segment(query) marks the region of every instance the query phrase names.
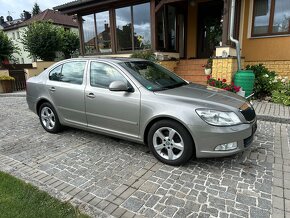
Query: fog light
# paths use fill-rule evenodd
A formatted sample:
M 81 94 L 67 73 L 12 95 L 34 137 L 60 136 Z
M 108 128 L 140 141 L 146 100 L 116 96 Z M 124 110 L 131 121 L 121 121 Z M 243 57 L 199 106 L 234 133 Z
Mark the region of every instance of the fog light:
M 224 151 L 233 150 L 237 148 L 237 142 L 232 142 L 230 143 L 218 145 L 215 149 L 215 151 Z

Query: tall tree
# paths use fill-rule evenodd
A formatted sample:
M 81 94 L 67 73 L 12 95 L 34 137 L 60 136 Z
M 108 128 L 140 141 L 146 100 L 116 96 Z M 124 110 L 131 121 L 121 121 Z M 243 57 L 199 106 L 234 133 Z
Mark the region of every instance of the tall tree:
M 17 48 L 15 47 L 13 43 L 8 37 L 1 29 L 0 32 L 0 66 L 4 60 L 8 60 L 12 58 L 12 54 L 15 52 L 17 52 Z
M 39 5 L 35 2 L 32 10 L 32 15 L 34 16 L 40 13 L 41 12 L 40 9 Z
M 35 57 L 41 59 L 45 61 L 52 61 L 55 59 L 56 55 L 56 51 L 58 51 L 61 44 L 60 43 L 60 38 L 57 29 L 51 22 L 43 21 L 35 22 L 29 25 L 24 32 L 24 34 L 22 38 L 23 46 L 24 44 L 24 49 L 29 52 L 32 57 Z

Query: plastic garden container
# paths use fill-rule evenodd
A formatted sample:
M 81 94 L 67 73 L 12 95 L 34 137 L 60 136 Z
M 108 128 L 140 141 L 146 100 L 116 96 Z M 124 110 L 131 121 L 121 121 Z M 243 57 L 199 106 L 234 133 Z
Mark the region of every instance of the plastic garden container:
M 236 86 L 240 86 L 245 92 L 245 97 L 246 97 L 252 94 L 253 92 L 255 77 L 255 75 L 252 70 L 241 70 L 236 72 L 234 79 L 234 83 Z

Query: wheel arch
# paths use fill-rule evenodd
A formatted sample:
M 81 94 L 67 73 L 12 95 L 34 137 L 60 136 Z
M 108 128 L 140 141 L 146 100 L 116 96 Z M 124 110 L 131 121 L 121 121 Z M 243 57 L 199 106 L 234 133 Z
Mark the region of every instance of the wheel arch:
M 149 121 L 149 123 L 147 124 L 143 134 L 143 141 L 145 145 L 148 145 L 148 134 L 150 129 L 154 124 L 155 123 L 162 120 L 168 120 L 176 122 L 183 126 L 188 132 L 191 138 L 193 143 L 194 155 L 196 154 L 196 148 L 194 139 L 188 128 L 184 123 L 177 119 L 169 116 L 158 116 L 160 117 L 156 117 Z
M 46 103 L 46 102 L 51 104 L 53 106 L 51 102 L 47 99 L 46 98 L 43 98 L 39 99 L 36 105 L 36 110 L 37 114 L 39 114 L 39 110 L 41 105 L 44 103 Z

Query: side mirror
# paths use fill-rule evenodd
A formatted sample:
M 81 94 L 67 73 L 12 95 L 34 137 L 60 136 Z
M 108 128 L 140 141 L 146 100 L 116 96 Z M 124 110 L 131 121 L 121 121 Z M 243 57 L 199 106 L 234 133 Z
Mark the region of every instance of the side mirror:
M 128 91 L 129 89 L 126 83 L 122 81 L 114 81 L 110 83 L 109 88 L 110 91 Z

